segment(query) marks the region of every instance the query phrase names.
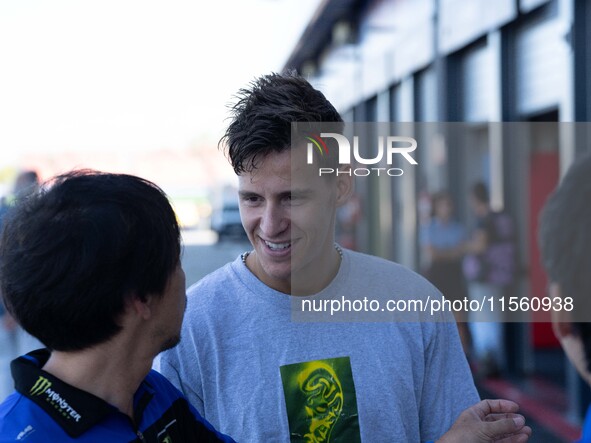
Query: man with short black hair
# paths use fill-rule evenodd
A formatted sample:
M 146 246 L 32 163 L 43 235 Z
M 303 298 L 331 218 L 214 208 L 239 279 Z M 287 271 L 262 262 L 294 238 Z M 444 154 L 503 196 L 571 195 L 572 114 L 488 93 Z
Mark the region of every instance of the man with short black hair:
M 37 338 L 48 348 L 32 352 L 13 361 L 12 369 L 16 390 L 0 407 L 0 442 L 21 441 L 26 443 L 65 442 L 177 442 L 232 441 L 214 430 L 164 377 L 150 369 L 154 355 L 178 344 L 186 302 L 185 276 L 180 263 L 180 231 L 174 212 L 163 192 L 151 182 L 129 175 L 80 171 L 57 177 L 46 189 L 30 195 L 11 210 L 3 228 L 0 245 L 0 280 L 6 307 L 26 331 Z

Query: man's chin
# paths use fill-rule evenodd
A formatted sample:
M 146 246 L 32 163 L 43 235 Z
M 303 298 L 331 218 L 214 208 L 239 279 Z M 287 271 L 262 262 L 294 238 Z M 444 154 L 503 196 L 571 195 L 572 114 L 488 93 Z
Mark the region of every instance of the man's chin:
M 181 339 L 180 334 L 170 338 L 167 340 L 162 344 L 160 352 L 162 352 L 166 351 L 175 347 L 179 344 Z

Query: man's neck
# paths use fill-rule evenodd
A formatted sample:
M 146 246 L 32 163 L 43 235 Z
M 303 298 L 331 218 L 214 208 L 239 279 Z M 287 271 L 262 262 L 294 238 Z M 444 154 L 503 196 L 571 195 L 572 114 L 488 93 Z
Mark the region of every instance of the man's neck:
M 133 397 L 142 381 L 151 369 L 152 357 L 139 355 L 130 348 L 125 349 L 117 343 L 112 341 L 86 350 L 70 352 L 53 351 L 43 370 L 57 377 L 61 380 L 77 388 L 90 393 L 104 400 L 117 408 L 133 420 Z
M 308 266 L 296 273 L 292 273 L 289 279 L 273 279 L 264 272 L 256 257 L 256 252 L 251 253 L 247 257 L 243 259 L 245 264 L 257 278 L 270 288 L 283 293 L 295 296 L 306 296 L 315 294 L 326 288 L 336 276 L 339 270 L 342 259 L 342 249 L 336 245 L 328 249 L 325 259 L 318 260 L 321 265 L 311 270 Z
M 320 266 L 313 269 L 307 267 L 298 272 L 292 274 L 291 283 L 291 295 L 298 296 L 306 296 L 316 294 L 320 292 L 330 285 L 338 273 L 341 265 L 342 257 L 342 251 L 340 247 L 335 244 L 334 247 L 329 250 L 326 258 L 320 261 Z

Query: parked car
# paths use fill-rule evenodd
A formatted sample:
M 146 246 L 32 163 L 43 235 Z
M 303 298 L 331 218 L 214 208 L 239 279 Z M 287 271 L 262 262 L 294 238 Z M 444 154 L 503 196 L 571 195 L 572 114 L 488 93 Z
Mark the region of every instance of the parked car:
M 246 239 L 246 234 L 242 225 L 240 217 L 239 208 L 237 204 L 225 204 L 212 214 L 211 228 L 218 234 L 218 241 L 228 238 Z

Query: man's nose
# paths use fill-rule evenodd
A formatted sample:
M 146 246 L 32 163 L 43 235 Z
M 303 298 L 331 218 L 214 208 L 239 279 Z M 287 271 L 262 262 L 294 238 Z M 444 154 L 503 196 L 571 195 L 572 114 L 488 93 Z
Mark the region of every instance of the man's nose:
M 268 237 L 271 238 L 282 233 L 289 225 L 289 218 L 287 215 L 287 209 L 280 204 L 270 203 L 265 206 L 265 208 L 261 216 L 260 227 L 263 234 Z

